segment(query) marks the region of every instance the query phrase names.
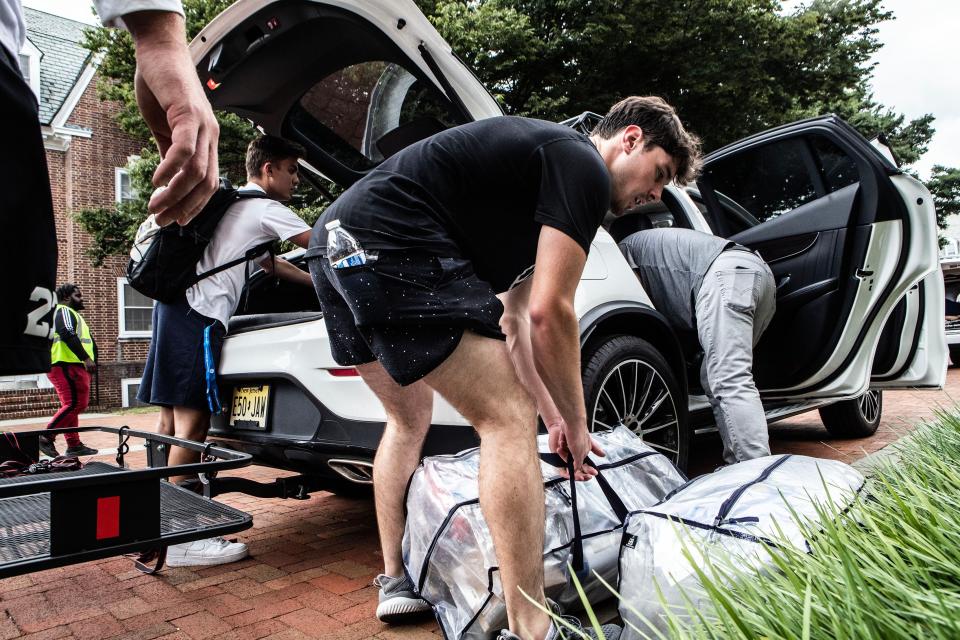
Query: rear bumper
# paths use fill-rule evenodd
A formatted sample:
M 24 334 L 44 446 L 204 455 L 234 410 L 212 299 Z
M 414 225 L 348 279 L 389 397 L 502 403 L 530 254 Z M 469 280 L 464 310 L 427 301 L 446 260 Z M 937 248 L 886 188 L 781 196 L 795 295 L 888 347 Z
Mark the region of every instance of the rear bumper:
M 267 430 L 236 428 L 229 425 L 229 415 L 212 416 L 208 439 L 252 456 L 254 463 L 304 474 L 339 478 L 343 476 L 330 467 L 330 460 L 355 460 L 361 462 L 372 462 L 385 427 L 384 422 L 356 420 L 336 415 L 292 379 L 276 375 L 241 379 L 230 376 L 221 377 L 221 397 L 228 408 L 235 384 L 271 384 L 271 397 L 267 412 Z M 422 455 L 431 455 L 455 453 L 479 444 L 473 427 L 461 425 L 433 425 L 429 431 Z

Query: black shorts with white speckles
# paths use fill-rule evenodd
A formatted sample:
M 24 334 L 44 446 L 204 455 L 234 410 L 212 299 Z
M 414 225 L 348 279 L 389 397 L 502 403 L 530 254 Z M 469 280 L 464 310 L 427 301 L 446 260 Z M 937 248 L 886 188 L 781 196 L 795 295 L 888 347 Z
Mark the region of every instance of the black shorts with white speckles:
M 334 269 L 322 255 L 309 260 L 310 273 L 323 311 L 334 361 L 343 366 L 353 366 L 378 360 L 398 384 L 407 385 L 421 379 L 441 364 L 456 348 L 465 329 L 495 339 L 505 339 L 498 324 L 504 308 L 490 285 L 477 277 L 470 262 L 462 258 L 450 258 L 405 251 L 380 251 L 376 260 L 363 265 Z

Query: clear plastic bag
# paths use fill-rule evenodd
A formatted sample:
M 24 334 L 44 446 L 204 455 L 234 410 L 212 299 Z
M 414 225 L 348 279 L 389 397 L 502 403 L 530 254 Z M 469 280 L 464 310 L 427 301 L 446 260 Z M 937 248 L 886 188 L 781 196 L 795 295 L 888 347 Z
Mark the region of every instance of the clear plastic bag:
M 407 496 L 407 523 L 403 543 L 404 564 L 420 595 L 430 602 L 447 638 L 488 638 L 506 626 L 506 613 L 491 536 L 478 504 L 479 449 L 471 449 L 456 455 L 427 457 L 412 477 Z M 584 564 L 582 582 L 590 598 L 610 598 L 610 593 L 594 576 L 595 571 L 611 584 L 616 584 L 620 544 L 626 512 L 652 506 L 685 480 L 666 457 L 655 452 L 624 426 L 595 436 L 608 456 L 597 460 L 602 476 L 623 505 L 613 506 L 596 479 L 576 484 Z M 545 589 L 548 597 L 565 607 L 579 603 L 579 598 L 569 578 L 568 565 L 573 559 L 575 540 L 570 485 L 554 467 L 542 462 L 546 510 L 544 557 Z M 539 438 L 540 452 L 547 453 L 546 436 Z

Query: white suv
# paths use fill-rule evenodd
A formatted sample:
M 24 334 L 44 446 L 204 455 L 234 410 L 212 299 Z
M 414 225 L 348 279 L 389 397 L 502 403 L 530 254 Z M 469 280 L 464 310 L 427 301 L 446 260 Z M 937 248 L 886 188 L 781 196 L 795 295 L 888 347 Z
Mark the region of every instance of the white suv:
M 596 235 L 575 300 L 581 329 L 583 379 L 591 427 L 602 430 L 623 423 L 684 467 L 693 433 L 712 428 L 713 418 L 698 382 L 699 347 L 694 336 L 677 335 L 654 308 L 615 242 L 635 230 L 676 225 L 713 233 L 757 249 L 769 263 L 777 281 L 777 313 L 756 351 L 754 373 L 771 421 L 817 407 L 832 433 L 851 436 L 871 434 L 880 420 L 881 388 L 941 387 L 946 366 L 943 320 L 943 285 L 938 268 L 935 215 L 931 195 L 842 120 L 829 115 L 782 126 L 710 153 L 696 189 L 667 188 L 661 202 L 649 204 L 613 221 Z M 249 118 L 265 131 L 305 145 L 304 176 L 322 188 L 328 179 L 345 188 L 397 150 L 445 128 L 502 113 L 497 104 L 410 0 L 240 0 L 214 19 L 190 45 L 194 60 L 213 106 Z M 354 371 L 333 362 L 319 306 L 312 291 L 259 276 L 251 285 L 246 305 L 230 323 L 219 374 L 229 413 L 215 417 L 211 438 L 254 455 L 259 462 L 312 476 L 370 482 L 369 468 L 383 428 L 383 408 Z M 456 451 L 476 443 L 473 429 L 447 403 L 437 399 L 425 454 Z M 567 123 L 589 129 L 589 113 Z

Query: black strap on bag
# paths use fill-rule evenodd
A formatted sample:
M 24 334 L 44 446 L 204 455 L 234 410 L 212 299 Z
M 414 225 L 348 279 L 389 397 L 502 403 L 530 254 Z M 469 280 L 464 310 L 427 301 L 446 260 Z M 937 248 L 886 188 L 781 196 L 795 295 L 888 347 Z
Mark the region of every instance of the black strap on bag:
M 573 520 L 574 536 L 571 542 L 572 566 L 575 573 L 580 577 L 584 574 L 585 568 L 583 546 L 583 539 L 576 493 L 576 484 L 573 461 L 572 457 L 565 462 L 557 453 L 540 453 L 539 457 L 545 463 L 558 468 L 566 468 L 569 475 L 570 485 L 571 508 Z M 583 463 L 597 469 L 597 475 L 592 479 L 597 483 L 614 513 L 621 522 L 625 521 L 629 512 L 627 508 L 616 492 L 591 459 L 587 457 Z

